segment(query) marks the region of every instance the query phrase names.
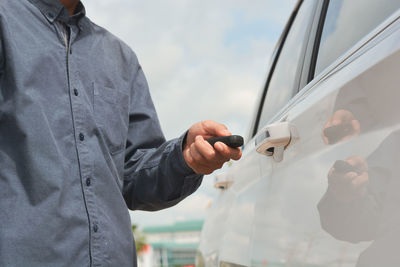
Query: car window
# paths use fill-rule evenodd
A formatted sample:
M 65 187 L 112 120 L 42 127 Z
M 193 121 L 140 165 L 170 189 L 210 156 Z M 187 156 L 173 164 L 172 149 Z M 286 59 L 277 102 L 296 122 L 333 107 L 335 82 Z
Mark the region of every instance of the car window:
M 398 9 L 400 8 L 400 1 L 398 0 L 337 0 L 330 0 L 321 36 L 315 71 L 315 76 L 317 75 L 356 43 Z
M 266 98 L 263 104 L 258 124 L 257 131 L 263 127 L 293 96 L 298 90 L 300 74 L 306 42 L 305 40 L 308 32 L 308 26 L 312 13 L 313 1 L 306 0 L 301 5 L 285 40 L 277 62 L 272 74 L 272 76 L 268 86 Z

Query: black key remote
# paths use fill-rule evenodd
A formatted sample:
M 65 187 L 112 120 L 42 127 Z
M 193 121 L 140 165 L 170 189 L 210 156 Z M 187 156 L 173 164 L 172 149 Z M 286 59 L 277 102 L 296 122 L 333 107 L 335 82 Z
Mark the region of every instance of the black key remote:
M 351 134 L 353 129 L 351 124 L 349 123 L 345 124 L 343 124 L 335 126 L 327 127 L 329 128 L 324 129 L 324 134 L 328 139 L 328 143 L 330 144 L 334 144 L 336 143 L 344 137 L 350 134 Z
M 357 169 L 353 167 L 353 166 L 346 162 L 342 160 L 338 160 L 334 163 L 333 167 L 336 173 L 346 174 L 346 173 L 350 172 L 354 172 L 358 173 Z
M 211 146 L 215 146 L 213 145 L 217 142 L 221 142 L 232 148 L 242 147 L 240 146 L 242 146 L 244 142 L 243 137 L 242 137 L 238 135 L 233 135 L 229 136 L 225 136 L 212 138 L 205 140 L 209 142 Z

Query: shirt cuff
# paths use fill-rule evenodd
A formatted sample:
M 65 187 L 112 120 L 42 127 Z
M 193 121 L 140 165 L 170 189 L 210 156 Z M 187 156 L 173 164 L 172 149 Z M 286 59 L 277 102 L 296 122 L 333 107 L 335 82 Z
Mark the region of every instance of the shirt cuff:
M 201 176 L 203 175 L 196 174 L 187 164 L 184 158 L 183 153 L 184 145 L 186 141 L 186 137 L 188 132 L 187 130 L 185 133 L 178 138 L 176 144 L 175 142 L 175 146 L 174 150 L 177 155 L 176 154 L 177 161 L 179 166 L 176 166 L 180 169 L 180 173 L 184 176 L 186 177 L 189 176 Z

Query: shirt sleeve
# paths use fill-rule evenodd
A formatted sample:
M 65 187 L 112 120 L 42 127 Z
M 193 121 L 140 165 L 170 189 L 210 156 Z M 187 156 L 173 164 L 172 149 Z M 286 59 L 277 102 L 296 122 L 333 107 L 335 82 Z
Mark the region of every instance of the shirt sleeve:
M 1 14 L 0 15 L 0 77 L 2 76 L 4 69 L 4 62 L 5 58 L 3 48 L 3 40 L 4 40 L 2 31 Z
M 332 195 L 329 185 L 327 191 L 318 204 L 318 209 L 322 228 L 339 240 L 354 242 L 371 241 L 378 237 L 379 230 L 382 225 L 390 225 L 393 216 L 386 216 L 388 211 L 391 214 L 396 214 L 398 206 L 393 196 L 398 195 L 398 186 L 394 186 L 399 183 L 397 177 L 399 171 L 397 168 L 399 155 L 398 148 L 400 144 L 400 131 L 395 131 L 384 139 L 382 143 L 368 156 L 366 160 L 368 164 L 368 174 L 369 178 L 367 188 L 367 192 L 364 196 L 357 198 L 353 201 L 349 202 L 342 202 Z
M 147 210 L 151 211 L 163 209 L 174 205 L 192 193 L 200 186 L 203 176 L 195 174 L 192 169 L 187 166 L 182 154 L 182 147 L 186 134 L 176 139 L 165 141 L 149 91 L 146 79 L 140 66 L 138 65 L 135 80 L 134 78 L 130 105 L 131 109 L 129 113 L 129 126 L 126 150 L 125 161 L 123 195 L 128 207 L 133 210 Z
M 377 234 L 379 223 L 380 213 L 379 206 L 374 196 L 368 193 L 366 196 L 359 198 L 350 202 L 343 202 L 333 197 L 329 188 L 320 201 L 317 206 L 320 218 L 321 227 L 327 232 L 337 239 L 340 240 L 355 243 L 374 240 Z

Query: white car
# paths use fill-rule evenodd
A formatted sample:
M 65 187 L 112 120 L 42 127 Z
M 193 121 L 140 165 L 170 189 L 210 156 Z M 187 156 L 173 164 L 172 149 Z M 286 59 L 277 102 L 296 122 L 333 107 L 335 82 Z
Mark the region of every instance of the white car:
M 400 21 L 400 0 L 304 0 L 297 3 L 273 54 L 265 88 L 262 92 L 247 141 L 244 146 L 242 160 L 226 166 L 216 178 L 216 186 L 221 190 L 209 213 L 203 228 L 196 266 L 266 266 L 270 267 L 283 266 L 309 267 L 314 266 L 345 267 L 349 266 L 394 267 L 400 266 Z

